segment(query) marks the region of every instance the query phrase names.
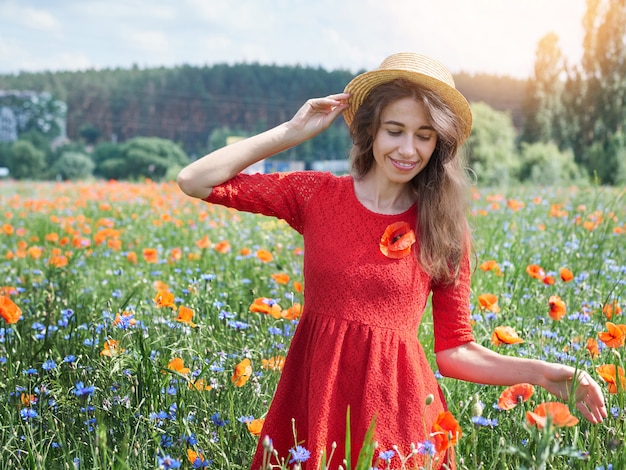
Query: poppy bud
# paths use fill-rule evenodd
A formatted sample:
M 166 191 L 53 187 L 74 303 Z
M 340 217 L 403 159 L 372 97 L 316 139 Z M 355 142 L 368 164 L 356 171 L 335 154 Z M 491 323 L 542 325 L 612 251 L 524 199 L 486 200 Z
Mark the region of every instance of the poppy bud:
M 432 394 L 428 394 L 425 400 L 425 402 L 426 406 L 430 405 L 434 400 L 434 395 Z

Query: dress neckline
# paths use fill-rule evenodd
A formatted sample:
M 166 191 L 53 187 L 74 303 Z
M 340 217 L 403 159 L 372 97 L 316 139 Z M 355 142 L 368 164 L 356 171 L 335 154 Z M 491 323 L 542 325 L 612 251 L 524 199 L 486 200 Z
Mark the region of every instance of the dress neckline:
M 403 216 L 407 214 L 416 209 L 417 201 L 413 202 L 413 203 L 409 208 L 404 211 L 395 213 L 383 213 L 375 211 L 369 208 L 362 203 L 357 196 L 354 184 L 356 183 L 353 176 L 350 175 L 347 177 L 350 187 L 349 193 L 353 200 L 361 209 L 369 214 L 374 215 L 380 217 L 396 217 Z

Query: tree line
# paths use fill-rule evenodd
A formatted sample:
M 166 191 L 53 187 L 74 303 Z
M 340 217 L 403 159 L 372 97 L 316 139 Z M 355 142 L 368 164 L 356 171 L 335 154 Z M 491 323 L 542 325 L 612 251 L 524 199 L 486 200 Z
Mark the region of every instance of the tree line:
M 45 92 L 67 105 L 67 132 L 70 142 L 53 148 L 45 147 L 53 138 L 54 126 L 48 126 L 43 139 L 37 125 L 45 120 L 42 113 L 20 134 L 19 159 L 8 144 L 0 145 L 0 166 L 11 167 L 11 162 L 24 162 L 28 151 L 36 150 L 43 169 L 39 175 L 30 172 L 31 177 L 68 177 L 70 161 L 76 167 L 77 154 L 87 158 L 92 163 L 83 165 L 84 171 L 100 177 L 169 177 L 178 166 L 225 144 L 227 137 L 251 135 L 289 119 L 306 99 L 340 91 L 355 74 L 346 70 L 251 64 L 192 66 L 186 65 L 169 68 L 88 70 L 80 72 L 42 72 L 0 76 L 0 90 L 25 89 Z M 587 11 L 582 21 L 585 29 L 584 54 L 579 64 L 567 63 L 559 46 L 558 37 L 550 32 L 537 45 L 534 75 L 527 80 L 499 76 L 458 74 L 454 77 L 458 88 L 471 102 L 474 115 L 474 128 L 467 146 L 468 162 L 480 183 L 494 185 L 518 181 L 544 184 L 596 180 L 604 184 L 626 184 L 626 144 L 622 129 L 626 115 L 626 0 L 587 0 Z M 323 159 L 345 159 L 350 143 L 346 125 L 339 119 L 328 131 L 277 158 L 308 161 Z M 127 163 L 127 158 L 138 158 L 136 164 Z M 73 154 L 72 158 L 61 158 L 65 152 Z M 147 148 L 138 153 L 137 146 Z

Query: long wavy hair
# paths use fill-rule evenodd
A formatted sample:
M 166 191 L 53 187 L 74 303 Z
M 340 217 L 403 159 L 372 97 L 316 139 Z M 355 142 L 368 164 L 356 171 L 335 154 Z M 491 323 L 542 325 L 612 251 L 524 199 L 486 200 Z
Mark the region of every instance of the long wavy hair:
M 467 214 L 469 203 L 469 179 L 464 162 L 464 157 L 461 147 L 464 137 L 457 117 L 437 94 L 404 79 L 398 79 L 375 87 L 356 112 L 350 130 L 353 145 L 350 154 L 352 173 L 356 179 L 363 178 L 375 163 L 373 152 L 374 139 L 379 128 L 382 110 L 391 103 L 403 98 L 410 97 L 423 103 L 430 121 L 437 133 L 437 144 L 427 166 L 411 180 L 417 200 L 417 228 L 419 247 L 419 261 L 424 269 L 434 281 L 445 284 L 454 283 L 459 277 L 461 261 L 470 249 L 471 240 Z

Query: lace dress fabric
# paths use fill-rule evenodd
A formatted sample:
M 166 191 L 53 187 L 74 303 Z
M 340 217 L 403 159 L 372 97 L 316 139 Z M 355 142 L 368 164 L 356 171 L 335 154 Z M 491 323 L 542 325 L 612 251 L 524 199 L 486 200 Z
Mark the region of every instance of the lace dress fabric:
M 295 446 L 291 422 L 294 418 L 299 443 L 311 452 L 311 457 L 302 467 L 317 470 L 323 450 L 330 456 L 332 442 L 337 444 L 331 463 L 332 469 L 341 464 L 345 454 L 346 410 L 350 406 L 353 466 L 372 418 L 376 416 L 375 438 L 379 451 L 390 450 L 395 444 L 404 455 L 410 453 L 410 445 L 425 442 L 439 412 L 446 409 L 445 400 L 416 334 L 429 297 L 432 292 L 435 352 L 473 341 L 469 317 L 469 256 L 463 262 L 460 282 L 455 286 L 435 286 L 412 255 L 399 259 L 389 259 L 379 249 L 380 238 L 389 224 L 402 220 L 416 227 L 416 207 L 395 215 L 378 214 L 365 208 L 355 196 L 352 177 L 319 172 L 295 172 L 250 175 L 242 174 L 215 188 L 205 201 L 245 211 L 281 218 L 304 236 L 304 310 L 291 343 L 279 383 L 266 418 L 261 437 L 268 435 L 281 457 L 289 457 L 289 449 Z M 261 438 L 252 465 L 253 470 L 259 469 L 262 463 Z M 400 468 L 398 455 L 391 459 L 391 468 Z M 434 395 L 434 401 L 426 407 L 426 396 Z M 418 463 L 423 464 L 425 457 L 418 455 Z M 446 455 L 437 455 L 435 459 L 444 460 Z M 419 238 L 413 248 L 419 249 Z

